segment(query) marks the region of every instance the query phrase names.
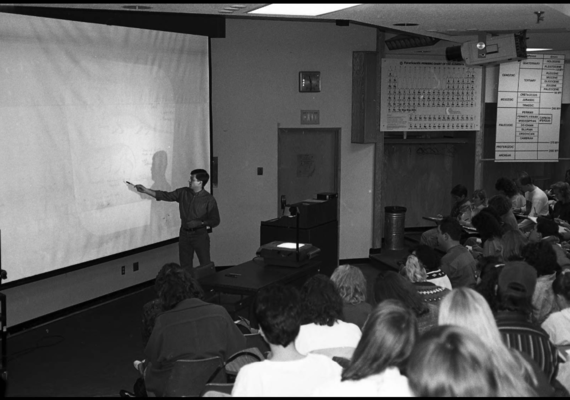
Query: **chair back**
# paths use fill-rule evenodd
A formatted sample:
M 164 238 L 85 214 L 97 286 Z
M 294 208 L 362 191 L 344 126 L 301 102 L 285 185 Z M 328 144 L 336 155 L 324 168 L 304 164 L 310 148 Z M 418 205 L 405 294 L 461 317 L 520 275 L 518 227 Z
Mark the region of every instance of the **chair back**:
M 231 397 L 231 393 L 233 389 L 234 383 L 207 383 L 205 387 L 202 392 L 201 397 Z
M 270 353 L 270 348 L 266 341 L 263 338 L 260 333 L 254 333 L 250 334 L 243 334 L 246 339 L 246 346 L 249 348 L 255 347 L 265 356 L 269 351 Z
M 199 397 L 207 383 L 214 382 L 224 383 L 228 381 L 225 373 L 224 366 L 221 358 L 216 356 L 211 358 L 196 360 L 177 360 L 174 365 L 166 385 L 163 395 L 165 397 Z
M 225 364 L 225 371 L 228 378 L 228 382 L 235 382 L 235 378 L 242 367 L 248 364 L 255 362 L 263 361 L 265 358 L 261 352 L 256 347 L 252 347 L 247 349 L 241 350 L 235 353 L 229 357 Z

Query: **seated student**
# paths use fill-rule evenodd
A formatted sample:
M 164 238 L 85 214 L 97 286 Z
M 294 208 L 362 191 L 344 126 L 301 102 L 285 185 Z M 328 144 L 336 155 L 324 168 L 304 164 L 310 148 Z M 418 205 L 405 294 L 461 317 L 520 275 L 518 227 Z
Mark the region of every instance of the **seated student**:
M 367 283 L 363 273 L 358 267 L 346 264 L 337 267 L 330 278 L 337 288 L 343 300 L 343 321 L 356 324 L 361 330 L 372 309 L 372 305 L 366 302 L 367 290 Z
M 164 281 L 159 293 L 159 297 L 164 311 L 156 317 L 155 325 L 145 350 L 145 360 L 143 365 L 144 377 L 147 392 L 160 397 L 163 393 L 174 362 L 178 359 L 199 359 L 218 356 L 224 361 L 239 350 L 245 349 L 246 343 L 245 338 L 227 312 L 222 306 L 207 303 L 193 296 L 197 291 L 198 282 L 182 268 L 170 268 L 164 275 Z
M 341 381 L 331 382 L 322 386 L 315 391 L 314 396 L 337 397 L 411 397 L 408 380 L 402 373 L 418 334 L 416 318 L 412 311 L 396 300 L 386 300 L 377 305 L 366 324 L 360 341 L 347 368 L 343 371 Z
M 451 325 L 443 325 L 435 328 L 421 336 L 416 342 L 408 362 L 408 376 L 410 387 L 415 396 L 420 397 L 495 397 L 499 395 L 499 385 L 496 367 L 492 362 L 491 351 L 486 347 L 484 342 L 472 332 L 463 327 Z
M 564 347 L 566 350 L 570 344 L 570 271 L 566 270 L 557 273 L 555 279 L 552 284 L 552 288 L 555 295 L 555 300 L 558 305 L 559 311 L 554 312 L 548 316 L 541 326 L 548 334 L 552 343 L 557 346 Z M 561 353 L 566 354 L 566 362 L 559 364 L 559 371 L 557 377 L 558 381 L 568 390 L 570 390 L 570 361 L 567 354 L 563 349 Z
M 486 347 L 491 350 L 491 356 L 499 378 L 499 397 L 527 396 L 535 391 L 541 396 L 550 396 L 554 393 L 545 375 L 529 356 L 516 350 L 508 348 L 503 342 L 492 312 L 485 298 L 474 290 L 467 288 L 459 288 L 453 290 L 443 301 L 440 308 L 439 325 L 455 325 L 467 328 L 484 341 Z
M 297 290 L 289 286 L 276 285 L 261 290 L 256 297 L 254 307 L 261 334 L 271 348 L 271 355 L 269 359 L 243 366 L 238 373 L 232 392 L 232 397 L 309 397 L 317 387 L 325 382 L 335 382 L 340 381 L 342 367 L 327 356 L 316 354 L 302 354 L 295 348 L 295 340 L 300 330 L 301 299 Z
M 443 297 L 449 292 L 449 289 L 438 286 L 431 282 L 427 281 L 427 272 L 421 264 L 417 256 L 412 253 L 407 259 L 406 263 L 401 270 L 400 273 L 408 279 L 414 286 L 424 301 L 438 305 Z
M 462 228 L 458 221 L 451 217 L 445 217 L 437 227 L 438 233 L 438 241 L 447 252 L 442 258 L 441 265 L 441 269 L 449 278 L 453 288 L 464 286 L 474 287 L 477 281 L 476 262 L 468 249 L 459 243 L 461 236 Z
M 531 321 L 532 307 L 532 298 L 536 286 L 537 276 L 536 270 L 524 261 L 512 261 L 505 264 L 499 276 L 498 289 L 499 310 L 495 316 L 496 323 L 505 344 L 509 347 L 528 354 L 545 374 L 552 385 L 555 380 L 559 361 L 556 348 L 551 342 L 546 332 L 538 325 Z
M 524 175 L 517 180 L 521 188 L 525 193 L 526 205 L 522 212 L 523 215 L 532 216 L 530 217 L 547 216 L 549 213 L 548 198 L 545 192 L 535 185 L 533 183 L 532 178 L 528 175 Z M 524 232 L 529 231 L 532 227 L 532 221 L 526 219 L 519 223 L 519 228 Z
M 451 193 L 453 204 L 450 214 L 451 217 L 459 221 L 469 220 L 471 217 L 471 204 L 467 197 L 468 197 L 468 193 L 467 189 L 464 185 L 458 184 L 452 188 Z M 420 240 L 420 244 L 425 244 L 433 248 L 443 249 L 438 241 L 437 228 L 432 228 L 422 233 Z
M 563 182 L 556 182 L 550 186 L 553 196 L 556 200 L 554 207 L 550 211 L 550 217 L 556 220 L 556 219 L 564 221 L 568 223 L 570 222 L 570 184 Z
M 420 334 L 437 325 L 438 311 L 438 305 L 426 302 L 411 283 L 404 277 L 393 271 L 381 271 L 376 278 L 374 285 L 374 297 L 377 304 L 387 300 L 396 300 L 400 301 L 409 309 L 413 311 L 418 321 L 418 329 Z
M 480 279 L 475 288 L 478 293 L 482 295 L 487 302 L 493 314 L 495 314 L 498 310 L 498 297 L 496 292 L 498 284 L 498 277 L 504 266 L 504 263 L 500 261 L 495 257 L 485 257 L 481 263 L 481 272 Z
M 426 279 L 429 282 L 433 283 L 438 286 L 451 290 L 452 288 L 449 278 L 440 268 L 441 262 L 441 258 L 435 250 L 429 246 L 420 244 L 415 249 L 412 254 L 416 255 L 420 263 L 425 269 L 427 274 Z
M 533 267 L 537 272 L 537 280 L 534 292 L 532 297 L 533 313 L 533 320 L 540 325 L 551 313 L 559 310 L 552 287 L 552 283 L 556 276 L 556 272 L 560 271 L 560 267 L 557 263 L 556 258 L 556 254 L 552 246 L 546 242 L 537 242 L 533 243 L 529 243 L 523 250 L 524 261 Z
M 537 222 L 533 227 L 528 236 L 529 242 L 537 242 L 542 241 L 550 243 L 554 250 L 555 251 L 558 265 L 562 268 L 570 268 L 570 260 L 565 250 L 559 245 L 560 241 L 557 224 L 549 218 L 545 217 L 538 217 Z
M 357 325 L 342 321 L 343 301 L 334 284 L 329 278 L 321 274 L 317 274 L 307 280 L 301 289 L 301 314 L 300 318 L 301 326 L 299 334 L 295 341 L 296 349 L 302 354 L 308 354 L 309 352 L 326 349 L 349 348 L 351 354 L 361 337 L 361 330 Z M 334 355 L 344 356 L 344 354 L 332 354 Z
M 517 228 L 515 229 L 509 227 L 505 229 L 505 230 L 502 236 L 503 247 L 502 256 L 503 261 L 512 261 L 523 260 L 522 254 L 522 250 L 529 242 L 527 237 Z
M 503 231 L 508 227 L 512 229 L 518 230 L 518 223 L 512 209 L 512 202 L 504 195 L 500 194 L 492 197 L 488 202 L 488 207 L 496 211 L 497 215 L 501 218 Z
M 471 221 L 473 217 L 479 213 L 483 208 L 487 207 L 487 198 L 486 193 L 484 189 L 478 189 L 473 192 L 471 200 L 471 210 L 470 215 L 468 219 L 461 220 L 459 221 L 462 226 L 472 226 Z
M 500 194 L 504 195 L 511 201 L 512 209 L 514 213 L 521 213 L 526 204 L 526 200 L 524 196 L 520 193 L 517 184 L 512 179 L 504 177 L 500 177 L 495 184 L 495 188 Z
M 163 312 L 163 304 L 159 296 L 157 298 L 148 302 L 143 306 L 142 319 L 142 334 L 143 348 L 146 346 L 153 330 L 156 318 L 159 314 Z M 177 269 L 187 270 L 176 263 L 166 263 L 159 271 L 156 277 L 154 287 L 156 294 L 159 294 L 165 281 L 165 277 L 170 270 Z M 192 296 L 194 298 L 203 299 L 204 293 L 200 285 L 192 285 L 191 290 L 195 290 Z
M 475 258 L 488 257 L 497 257 L 502 258 L 503 243 L 502 240 L 502 230 L 499 222 L 495 215 L 493 215 L 494 211 L 491 212 L 488 208 L 485 208 L 472 219 L 472 223 L 479 233 L 482 244 L 482 249 L 478 244 L 473 245 L 473 249 L 472 254 L 475 254 Z

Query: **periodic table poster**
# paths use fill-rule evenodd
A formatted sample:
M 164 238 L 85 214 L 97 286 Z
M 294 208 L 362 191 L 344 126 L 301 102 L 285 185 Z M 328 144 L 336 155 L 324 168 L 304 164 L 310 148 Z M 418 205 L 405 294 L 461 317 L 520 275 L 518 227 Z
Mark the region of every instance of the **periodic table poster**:
M 463 63 L 402 59 L 382 59 L 381 90 L 381 110 L 380 130 L 385 131 L 471 131 L 480 129 L 480 121 L 482 82 L 482 68 L 478 66 L 467 66 Z
M 564 55 L 536 54 L 529 54 L 527 59 L 515 62 L 504 63 L 500 65 L 499 78 L 495 157 L 495 162 L 557 162 L 559 155 L 559 142 L 564 64 Z

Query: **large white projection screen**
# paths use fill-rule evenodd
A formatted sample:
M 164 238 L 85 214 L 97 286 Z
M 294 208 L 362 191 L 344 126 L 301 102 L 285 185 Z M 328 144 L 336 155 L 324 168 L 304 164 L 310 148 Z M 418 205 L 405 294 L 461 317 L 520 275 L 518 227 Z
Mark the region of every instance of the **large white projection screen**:
M 179 223 L 178 203 L 159 202 L 136 191 L 123 182 L 141 183 L 154 189 L 172 190 L 188 184 L 190 171 L 195 168 L 209 169 L 210 161 L 208 37 L 5 14 L 0 14 L 0 171 L 0 219 L 2 268 L 8 272 L 8 283 L 178 237 Z

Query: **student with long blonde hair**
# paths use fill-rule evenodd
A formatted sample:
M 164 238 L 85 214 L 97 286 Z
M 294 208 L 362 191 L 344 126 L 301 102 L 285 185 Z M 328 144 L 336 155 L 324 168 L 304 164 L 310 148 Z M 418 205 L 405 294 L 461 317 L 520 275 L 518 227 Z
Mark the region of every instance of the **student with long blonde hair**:
M 543 396 L 552 396 L 553 390 L 547 378 L 537 365 L 525 354 L 508 348 L 503 341 L 490 308 L 484 297 L 473 289 L 465 288 L 458 288 L 451 291 L 441 302 L 438 323 L 442 325 L 455 325 L 465 327 L 480 337 L 490 351 L 491 357 L 497 373 L 499 386 L 498 396 L 519 396 L 523 397 L 536 395 Z

